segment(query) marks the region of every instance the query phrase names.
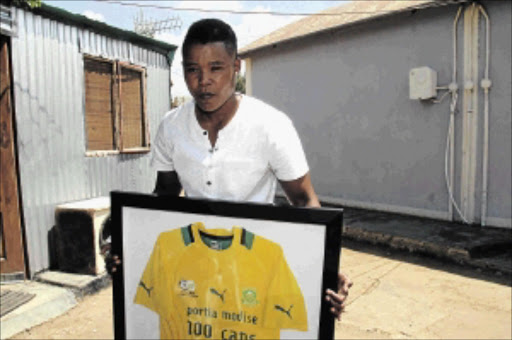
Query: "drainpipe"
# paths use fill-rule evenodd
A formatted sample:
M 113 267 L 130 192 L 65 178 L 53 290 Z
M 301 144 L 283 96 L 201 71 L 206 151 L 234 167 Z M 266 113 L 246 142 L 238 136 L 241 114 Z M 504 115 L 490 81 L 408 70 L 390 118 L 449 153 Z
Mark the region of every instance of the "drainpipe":
M 463 126 L 462 165 L 461 188 L 462 211 L 469 223 L 473 223 L 475 219 L 475 182 L 477 165 L 476 158 L 477 148 L 478 106 L 478 91 L 476 91 L 475 86 L 478 76 L 478 25 L 479 13 L 475 2 L 466 9 L 464 19 L 464 77 L 463 118 Z
M 482 166 L 482 177 L 483 175 L 482 184 L 481 211 L 481 225 L 486 226 L 487 208 L 487 200 L 488 192 L 487 194 L 488 180 L 488 161 L 489 139 L 489 90 L 491 86 L 491 81 L 489 77 L 490 43 L 490 19 L 481 4 L 478 7 L 479 12 L 483 15 L 486 20 L 486 54 L 485 77 L 481 82 L 481 86 L 484 91 L 484 138 Z

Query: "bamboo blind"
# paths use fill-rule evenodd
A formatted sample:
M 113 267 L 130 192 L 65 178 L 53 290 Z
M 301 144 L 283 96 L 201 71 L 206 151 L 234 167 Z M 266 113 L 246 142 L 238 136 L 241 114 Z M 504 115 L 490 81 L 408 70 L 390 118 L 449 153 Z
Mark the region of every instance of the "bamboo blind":
M 86 109 L 87 147 L 88 150 L 113 150 L 115 146 L 114 139 L 114 124 L 113 95 L 112 91 L 113 83 L 113 63 L 101 61 L 86 58 L 84 61 L 85 75 L 85 92 L 86 96 L 85 105 Z

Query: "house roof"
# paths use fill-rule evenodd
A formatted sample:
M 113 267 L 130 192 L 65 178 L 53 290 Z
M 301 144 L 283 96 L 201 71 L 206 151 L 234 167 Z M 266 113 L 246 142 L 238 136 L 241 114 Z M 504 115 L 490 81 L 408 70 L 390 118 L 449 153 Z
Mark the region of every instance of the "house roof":
M 90 30 L 116 39 L 123 40 L 166 55 L 172 59 L 172 57 L 177 48 L 177 46 L 144 36 L 138 34 L 132 31 L 122 29 L 106 24 L 102 22 L 90 19 L 83 15 L 75 14 L 59 8 L 42 3 L 40 7 L 35 7 L 31 9 L 26 6 L 20 5 L 25 8 L 32 11 L 33 13 L 71 25 L 85 28 Z
M 240 49 L 239 54 L 242 58 L 247 57 L 253 52 L 273 46 L 275 44 L 296 40 L 313 35 L 350 25 L 379 18 L 388 15 L 409 10 L 416 10 L 465 2 L 465 0 L 412 0 L 404 1 L 390 0 L 364 1 L 356 0 L 349 3 L 327 9 L 323 11 L 294 22 L 271 33 L 255 41 Z

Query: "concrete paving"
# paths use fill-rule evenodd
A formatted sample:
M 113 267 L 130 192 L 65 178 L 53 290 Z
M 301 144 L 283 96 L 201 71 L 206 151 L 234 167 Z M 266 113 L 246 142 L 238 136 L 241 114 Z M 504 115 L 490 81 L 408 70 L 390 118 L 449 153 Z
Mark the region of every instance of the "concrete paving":
M 348 240 L 398 249 L 417 254 L 423 254 L 480 270 L 489 270 L 506 277 L 506 281 L 512 286 L 512 230 L 486 227 L 485 228 L 403 215 L 357 209 L 344 209 L 343 238 Z M 1 318 L 1 339 L 7 339 L 15 334 L 49 320 L 64 313 L 76 305 L 78 298 L 94 292 L 108 285 L 110 281 L 108 274 L 93 276 L 48 271 L 36 275 L 35 280 L 18 283 L 2 284 L 2 288 L 25 290 L 36 294 L 35 298 Z
M 474 226 L 451 222 L 367 210 L 346 208 L 344 212 L 343 234 L 345 238 L 387 246 L 396 249 L 400 249 L 419 254 L 423 254 L 483 270 L 490 270 L 509 277 L 512 277 L 512 229 Z
M 36 280 L 6 283 L 2 283 L 1 288 L 16 291 L 35 294 L 33 299 L 5 315 L 0 320 L 0 339 L 7 339 L 18 333 L 31 328 L 63 314 L 75 306 L 79 298 L 85 295 L 96 291 L 108 285 L 110 280 L 107 274 L 96 276 L 64 273 L 60 272 L 47 271 L 37 275 L 35 279 Z
M 32 281 L 7 284 L 2 284 L 1 289 L 8 289 L 14 291 L 18 291 L 35 294 L 35 296 L 32 300 L 3 316 L 0 320 L 1 324 L 0 339 L 7 339 L 16 334 L 26 329 L 44 322 L 50 319 L 58 316 L 70 309 L 78 303 L 73 293 L 67 289 L 55 286 Z

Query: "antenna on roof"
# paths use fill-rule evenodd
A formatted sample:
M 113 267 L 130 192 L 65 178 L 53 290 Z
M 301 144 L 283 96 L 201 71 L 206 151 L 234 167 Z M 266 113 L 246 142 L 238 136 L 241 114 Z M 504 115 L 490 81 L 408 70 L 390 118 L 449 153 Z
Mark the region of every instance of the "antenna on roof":
M 134 31 L 138 34 L 153 38 L 157 32 L 178 30 L 181 29 L 182 21 L 180 17 L 176 16 L 162 20 L 146 19 L 141 8 L 139 12 L 134 18 Z

